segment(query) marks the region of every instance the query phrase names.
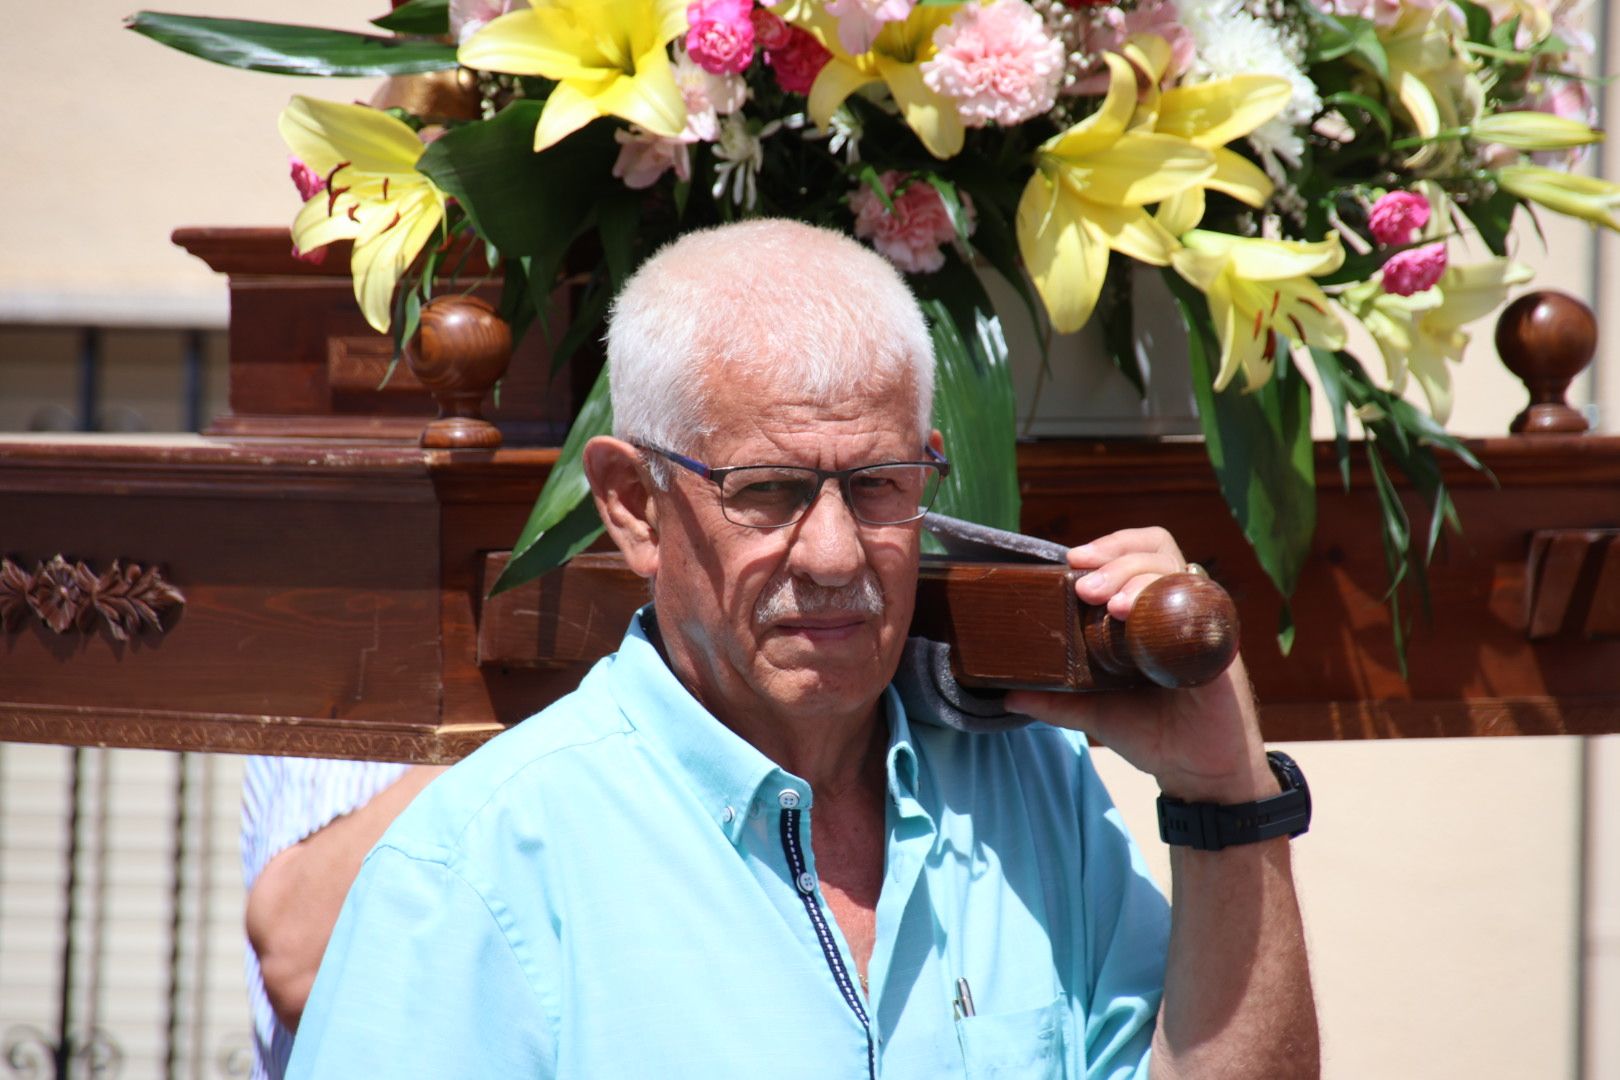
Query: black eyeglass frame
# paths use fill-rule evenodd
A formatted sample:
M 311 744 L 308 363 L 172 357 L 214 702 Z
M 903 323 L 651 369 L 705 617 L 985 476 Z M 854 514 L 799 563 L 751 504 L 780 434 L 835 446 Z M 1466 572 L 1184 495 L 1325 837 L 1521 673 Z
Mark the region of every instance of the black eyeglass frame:
M 914 516 L 897 521 L 873 522 L 865 520 L 856 508 L 851 494 L 850 481 L 857 474 L 877 468 L 904 465 L 934 468 L 942 481 L 949 477 L 951 465 L 949 459 L 926 443 L 923 448 L 929 459 L 925 461 L 885 461 L 839 470 L 828 470 L 807 466 L 760 463 L 746 465 L 714 467 L 682 454 L 649 444 L 633 443 L 640 450 L 660 456 L 714 483 L 721 496 L 721 509 L 727 520 L 744 528 L 767 530 L 789 527 L 803 520 L 819 497 L 829 479 L 837 480 L 840 493 L 853 518 L 860 523 L 877 527 L 909 524 L 919 520 L 926 515 L 933 502 L 923 505 Z M 724 493 L 724 479 L 731 473 L 752 469 L 789 469 L 817 475 L 817 483 L 810 497 L 790 520 L 776 525 L 756 525 L 735 520 L 727 514 Z

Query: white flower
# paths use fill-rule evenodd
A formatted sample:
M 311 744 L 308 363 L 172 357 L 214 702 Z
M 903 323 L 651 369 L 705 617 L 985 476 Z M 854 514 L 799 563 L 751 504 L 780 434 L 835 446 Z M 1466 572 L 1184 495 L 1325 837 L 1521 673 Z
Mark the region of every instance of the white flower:
M 763 164 L 762 141 L 781 128 L 782 121 L 774 120 L 763 126 L 757 134 L 751 131 L 749 122 L 738 112 L 723 119 L 713 153 L 717 160 L 716 177 L 711 193 L 716 199 L 721 198 L 729 183 L 731 202 L 750 211 L 757 201 L 756 177 Z
M 1194 83 L 1244 74 L 1269 74 L 1288 80 L 1292 91 L 1289 103 L 1279 115 L 1254 131 L 1248 138 L 1273 172 L 1279 157 L 1298 167 L 1304 148 L 1298 129 L 1310 123 L 1322 107 L 1320 95 L 1301 67 L 1303 55 L 1300 44 L 1276 25 L 1251 15 L 1238 0 L 1176 0 L 1182 21 L 1193 36 L 1196 52 L 1185 81 Z

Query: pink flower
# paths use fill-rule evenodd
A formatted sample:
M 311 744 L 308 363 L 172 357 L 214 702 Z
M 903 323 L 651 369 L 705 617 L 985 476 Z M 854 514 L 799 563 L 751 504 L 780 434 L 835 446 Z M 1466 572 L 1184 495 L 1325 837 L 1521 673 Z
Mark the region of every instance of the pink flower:
M 938 271 L 945 263 L 941 245 L 956 239 L 956 231 L 942 197 L 930 183 L 891 169 L 879 178 L 893 205 L 892 213 L 869 186 L 861 185 L 851 194 L 850 207 L 855 216 L 854 231 L 857 236 L 871 241 L 875 249 L 908 274 Z M 960 196 L 972 232 L 975 217 L 971 200 L 962 192 Z
M 1430 204 L 1422 195 L 1407 191 L 1392 191 L 1379 198 L 1369 213 L 1368 225 L 1376 240 L 1382 245 L 1400 245 L 1408 242 L 1413 232 L 1427 224 L 1431 214 Z
M 765 61 L 771 67 L 782 90 L 792 93 L 808 94 L 821 70 L 831 58 L 831 54 L 811 34 L 790 25 L 788 43 L 782 49 L 766 52 Z
M 755 34 L 752 18 L 753 0 L 699 0 L 686 8 L 689 27 L 685 41 L 687 51 L 705 70 L 715 74 L 740 73 L 746 70 L 752 60 Z
M 612 169 L 612 175 L 623 180 L 627 188 L 640 190 L 650 187 L 667 171 L 673 168 L 678 178 L 685 181 L 691 178 L 689 149 L 682 139 L 673 139 L 639 130 L 627 131 L 621 128 L 613 133 L 620 146 L 619 154 Z
M 515 10 L 529 8 L 528 0 L 450 0 L 448 7 L 449 28 L 451 35 L 458 44 L 463 43 L 486 24 L 501 16 Z
M 982 127 L 992 122 L 1009 127 L 1051 110 L 1063 72 L 1064 51 L 1061 43 L 1046 34 L 1042 17 L 1022 0 L 996 0 L 988 6 L 965 5 L 932 36 L 937 55 L 921 65 L 924 81 L 933 91 L 953 99 L 965 126 Z
M 765 8 L 757 7 L 750 13 L 756 41 L 764 51 L 777 51 L 787 46 L 790 36 L 788 23 Z
M 325 190 L 327 185 L 325 179 L 311 169 L 301 160 L 295 157 L 289 157 L 290 176 L 302 199 L 306 202 L 315 195 Z
M 825 6 L 826 12 L 838 19 L 838 33 L 840 42 L 850 54 L 859 54 L 868 51 L 885 23 L 906 20 L 917 0 L 829 0 Z
M 1402 296 L 1409 296 L 1432 288 L 1445 272 L 1448 260 L 1444 242 L 1437 242 L 1394 254 L 1383 264 L 1382 285 L 1386 293 Z
M 1171 56 L 1161 81 L 1162 86 L 1170 87 L 1192 62 L 1195 54 L 1195 43 L 1190 33 L 1181 23 L 1173 0 L 1145 0 L 1127 13 L 1117 7 L 1086 4 L 1078 16 L 1083 26 L 1078 39 L 1079 52 L 1092 59 L 1090 65 L 1077 70 L 1075 81 L 1063 90 L 1067 96 L 1100 96 L 1108 90 L 1109 71 L 1103 58 L 1104 52 L 1120 52 L 1129 37 L 1138 34 L 1152 34 L 1163 38 L 1171 47 Z

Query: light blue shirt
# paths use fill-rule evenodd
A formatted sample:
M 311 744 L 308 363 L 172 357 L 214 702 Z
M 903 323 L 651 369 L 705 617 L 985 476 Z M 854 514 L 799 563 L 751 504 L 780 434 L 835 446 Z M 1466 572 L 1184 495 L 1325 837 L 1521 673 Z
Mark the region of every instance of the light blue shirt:
M 618 653 L 598 663 L 576 692 L 496 739 L 427 787 L 368 857 L 343 909 L 301 1023 L 288 1076 L 640 1078 L 1121 1077 L 1144 1075 L 1165 966 L 1169 912 L 1075 735 L 1040 725 L 998 735 L 970 735 L 907 716 L 895 691 L 887 691 L 887 849 L 867 995 L 817 882 L 811 840 L 815 792 L 714 719 L 677 681 L 635 620 Z M 957 979 L 968 980 L 977 1015 L 957 1018 Z

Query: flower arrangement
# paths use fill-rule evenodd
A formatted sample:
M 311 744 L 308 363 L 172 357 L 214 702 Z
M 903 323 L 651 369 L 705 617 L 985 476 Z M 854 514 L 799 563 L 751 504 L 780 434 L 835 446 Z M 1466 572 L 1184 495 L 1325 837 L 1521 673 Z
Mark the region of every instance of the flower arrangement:
M 410 110 L 295 97 L 279 119 L 305 202 L 292 227 L 301 253 L 350 238 L 356 298 L 371 325 L 406 340 L 454 237 L 482 240 L 506 283 L 503 314 L 520 333 L 533 322 L 580 243 L 596 254 L 575 327 L 555 350 L 575 348 L 638 260 L 681 231 L 751 215 L 789 216 L 853 233 L 905 271 L 931 319 L 940 363 L 939 418 L 958 465 L 945 498 L 952 513 L 1016 527 L 1012 404 L 998 319 L 1033 318 L 1044 335 L 1102 320 L 1117 364 L 1137 380 L 1127 299 L 1132 266 L 1161 268 L 1189 331 L 1189 359 L 1210 454 L 1228 502 L 1282 596 L 1291 594 L 1315 526 L 1307 366 L 1331 404 L 1347 484 L 1353 422 L 1379 491 L 1390 576 L 1419 582 L 1444 522 L 1457 523 L 1433 456 L 1440 449 L 1473 459 L 1443 428 L 1469 324 L 1493 311 L 1529 272 L 1509 258 L 1514 215 L 1544 209 L 1620 230 L 1620 186 L 1568 171 L 1582 147 L 1602 137 L 1588 124 L 1590 40 L 1578 28 L 1580 0 L 780 0 L 412 0 L 374 22 L 392 36 L 145 13 L 129 25 L 164 43 L 234 67 L 313 75 L 418 77 L 458 90 L 458 108 Z M 594 512 L 577 465 L 579 446 L 610 424 L 602 379 L 585 405 L 501 584 L 512 585 L 564 560 L 594 537 Z M 1391 466 L 1412 479 L 1432 516 L 1426 544 L 1395 497 Z M 1363 325 L 1381 354 L 1377 373 L 1346 350 L 1352 324 Z M 1021 300 L 1020 310 L 995 312 L 981 281 L 1001 275 Z M 1426 409 L 1401 396 L 1413 384 Z

